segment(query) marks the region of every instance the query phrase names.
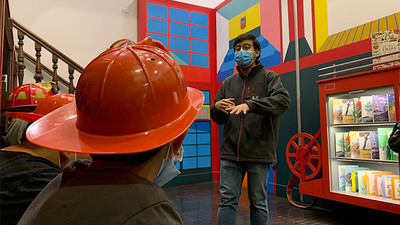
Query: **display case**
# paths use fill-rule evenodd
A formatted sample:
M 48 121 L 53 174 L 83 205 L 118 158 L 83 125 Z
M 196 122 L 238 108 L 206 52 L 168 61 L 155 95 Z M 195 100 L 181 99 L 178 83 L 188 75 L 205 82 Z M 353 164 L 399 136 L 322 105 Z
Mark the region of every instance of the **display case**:
M 347 190 L 343 185 L 343 177 L 340 178 L 339 166 L 358 167 L 368 172 L 385 171 L 384 174 L 399 174 L 399 162 L 396 154 L 388 148 L 387 139 L 396 121 L 400 119 L 399 112 L 399 88 L 400 66 L 392 67 L 322 80 L 318 82 L 319 88 L 321 135 L 322 178 L 299 184 L 300 193 L 371 208 L 400 214 L 400 201 L 373 193 L 369 188 L 367 193 L 362 192 L 367 180 L 358 179 L 356 167 L 352 170 L 353 176 L 347 177 L 348 181 L 350 177 L 358 184 Z M 361 178 L 366 178 L 365 174 L 362 174 Z M 391 102 L 387 102 L 388 96 Z M 343 108 L 339 108 L 339 102 Z M 380 139 L 382 145 L 378 145 Z M 362 182 L 360 187 L 358 181 Z

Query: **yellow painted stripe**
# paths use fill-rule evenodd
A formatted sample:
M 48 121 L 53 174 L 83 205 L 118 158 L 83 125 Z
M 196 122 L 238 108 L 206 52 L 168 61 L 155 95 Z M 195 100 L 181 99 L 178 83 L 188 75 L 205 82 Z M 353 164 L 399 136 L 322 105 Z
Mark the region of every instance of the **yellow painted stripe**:
M 378 31 L 378 20 L 373 20 L 375 21 L 372 21 L 371 33 L 379 32 Z
M 364 27 L 363 33 L 361 39 L 362 40 L 364 40 L 370 38 L 370 33 L 371 23 L 366 23 Z
M 344 32 L 343 30 L 342 32 L 341 32 L 337 35 L 336 39 L 333 44 L 331 48 L 331 49 L 336 48 L 339 44 L 339 43 L 341 40 L 343 36 Z
M 388 26 L 389 30 L 392 30 L 397 29 L 395 18 L 393 13 L 391 16 L 390 14 L 387 18 L 388 22 Z
M 350 29 L 349 29 L 345 31 L 342 37 L 340 42 L 339 43 L 338 47 L 344 46 L 347 38 L 348 38 L 350 31 Z
M 327 49 L 325 49 L 325 51 L 328 50 L 333 49 L 331 48 L 335 45 L 332 45 L 336 42 L 337 36 L 338 38 L 339 33 L 337 33 L 333 35 L 331 40 L 329 44 Z
M 386 17 L 379 19 L 379 31 L 385 31 L 387 30 L 386 21 Z
M 326 47 L 329 43 L 332 37 L 333 36 L 329 36 L 325 41 L 321 47 L 317 52 L 321 52 L 325 51 Z
M 316 49 L 320 49 L 317 52 L 325 51 L 323 49 L 325 48 L 329 41 L 328 28 L 328 20 L 327 11 L 328 13 L 327 6 L 327 0 L 317 0 L 319 1 L 314 1 L 314 11 L 315 19 L 314 17 L 315 23 L 315 35 Z
M 362 32 L 363 26 L 364 25 L 361 25 L 357 27 L 356 32 L 354 36 L 352 44 L 353 43 L 358 42 L 360 40 Z
M 399 29 L 400 27 L 400 12 L 396 13 L 395 14 L 395 18 L 397 22 L 397 29 Z
M 345 45 L 350 44 L 352 43 L 353 39 L 356 29 L 357 28 L 351 28 L 349 34 L 345 43 Z

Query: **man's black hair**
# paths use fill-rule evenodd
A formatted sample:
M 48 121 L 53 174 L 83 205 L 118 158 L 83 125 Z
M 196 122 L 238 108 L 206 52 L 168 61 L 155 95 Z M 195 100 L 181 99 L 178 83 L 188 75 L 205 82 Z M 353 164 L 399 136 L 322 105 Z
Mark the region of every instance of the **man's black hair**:
M 261 47 L 259 42 L 253 34 L 248 33 L 244 33 L 239 35 L 238 35 L 235 40 L 233 44 L 233 49 L 235 48 L 237 44 L 245 40 L 251 40 L 253 42 L 253 46 L 255 50 L 260 50 L 260 54 L 261 52 Z M 257 62 L 260 57 L 261 53 L 255 60 Z
M 139 164 L 143 163 L 159 152 L 163 146 L 161 146 L 157 148 L 152 150 L 138 153 L 122 154 L 105 155 L 91 154 L 92 159 L 97 160 L 104 160 L 113 161 L 124 162 L 131 165 L 134 164 Z

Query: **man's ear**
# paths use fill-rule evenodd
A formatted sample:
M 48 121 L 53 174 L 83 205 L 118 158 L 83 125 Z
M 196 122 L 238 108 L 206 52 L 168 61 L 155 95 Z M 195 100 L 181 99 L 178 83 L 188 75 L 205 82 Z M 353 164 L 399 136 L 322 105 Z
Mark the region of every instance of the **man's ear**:
M 172 148 L 173 149 L 173 153 L 176 155 L 180 154 L 179 153 L 179 149 L 182 144 L 185 137 L 188 132 L 188 130 L 186 130 L 186 131 L 174 140 Z

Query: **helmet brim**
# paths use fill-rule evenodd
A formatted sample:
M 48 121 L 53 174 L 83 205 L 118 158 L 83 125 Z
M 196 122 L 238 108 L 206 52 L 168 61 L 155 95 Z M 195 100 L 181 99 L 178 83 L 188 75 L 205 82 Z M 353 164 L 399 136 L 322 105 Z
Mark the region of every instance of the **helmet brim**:
M 16 117 L 16 118 L 24 120 L 29 122 L 33 122 L 43 117 L 43 115 L 34 113 L 18 112 L 6 112 L 7 115 L 11 117 Z
M 204 97 L 201 91 L 188 87 L 187 93 L 190 100 L 190 105 L 184 113 L 177 119 L 161 127 L 145 132 L 130 135 L 116 136 L 105 136 L 89 134 L 81 131 L 77 129 L 76 124 L 77 115 L 76 110 L 76 103 L 74 102 L 61 107 L 46 115 L 32 124 L 27 130 L 26 135 L 29 141 L 36 145 L 51 149 L 68 152 L 87 154 L 120 154 L 137 153 L 151 150 L 166 144 L 177 138 L 187 130 L 196 118 L 204 102 Z

